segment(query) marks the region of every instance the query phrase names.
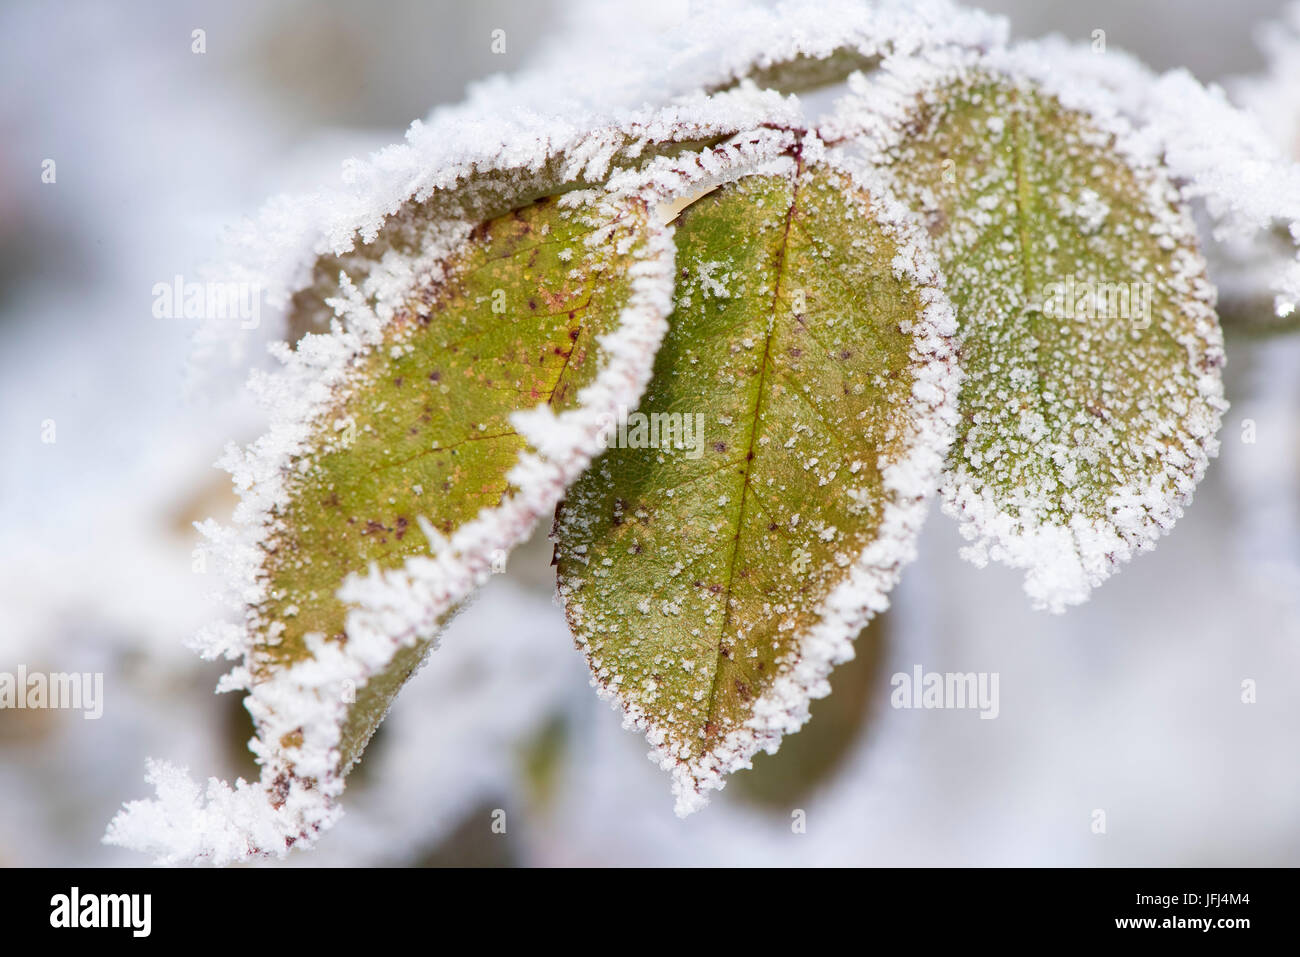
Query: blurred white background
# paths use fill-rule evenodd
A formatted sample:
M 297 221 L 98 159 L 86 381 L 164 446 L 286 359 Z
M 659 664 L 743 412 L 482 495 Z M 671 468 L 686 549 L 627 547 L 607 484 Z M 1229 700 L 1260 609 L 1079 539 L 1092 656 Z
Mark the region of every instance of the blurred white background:
M 667 778 L 645 759 L 645 745 L 593 691 L 552 595 L 548 545 L 539 537 L 454 625 L 433 659 L 402 694 L 345 798 L 346 819 L 292 866 L 365 863 L 1226 864 L 1300 864 L 1300 341 L 1230 336 L 1224 449 L 1175 532 L 1065 617 L 1031 612 L 1015 573 L 964 564 L 953 525 L 935 510 L 891 612 L 863 644 L 883 644 L 832 680 L 840 692 L 814 708 L 814 722 L 777 759 L 761 759 L 691 820 L 674 819 Z M 165 757 L 206 776 L 256 775 L 243 743 L 252 731 L 237 698 L 210 694 L 223 666 L 201 662 L 184 641 L 217 611 L 206 597 L 218 584 L 195 569 L 193 520 L 228 515 L 234 496 L 213 463 L 226 442 L 253 439 L 260 421 L 241 389 L 246 369 L 215 370 L 192 389 L 190 321 L 152 317 L 152 286 L 198 270 L 221 231 L 277 192 L 308 190 L 336 175 L 342 161 L 399 140 L 408 124 L 481 79 L 564 49 L 564 30 L 592 19 L 632 33 L 660 28 L 672 4 L 538 2 L 205 2 L 145 6 L 10 2 L 0 13 L 0 670 L 104 671 L 105 717 L 89 722 L 74 712 L 0 712 L 0 865 L 148 863 L 99 839 L 121 800 L 146 796 L 144 757 Z M 1206 82 L 1264 69 L 1253 31 L 1283 9 L 1270 1 L 1112 0 L 1087 4 L 998 0 L 982 7 L 1010 17 L 1015 35 L 1089 38 L 1095 30 L 1160 70 L 1184 66 Z M 912 669 L 999 672 L 1002 714 L 889 709 L 888 675 Z M 508 834 L 490 833 L 492 809 L 507 810 Z M 506 30 L 507 53 L 491 53 L 492 30 Z M 792 809 L 806 811 L 807 833 L 791 833 Z M 1257 703 L 1241 702 L 1244 679 L 1257 682 Z M 43 160 L 56 160 L 56 182 L 41 182 Z M 1243 420 L 1255 421 L 1257 442 L 1241 442 Z M 192 53 L 193 30 L 205 30 L 206 53 Z M 1096 809 L 1106 811 L 1106 833 L 1092 830 Z M 52 419 L 58 440 L 41 441 Z

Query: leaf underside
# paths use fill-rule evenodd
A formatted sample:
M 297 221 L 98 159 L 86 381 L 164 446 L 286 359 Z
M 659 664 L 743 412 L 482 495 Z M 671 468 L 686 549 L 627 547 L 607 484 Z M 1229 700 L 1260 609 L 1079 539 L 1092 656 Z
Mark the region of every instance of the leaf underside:
M 438 276 L 421 286 L 387 326 L 383 344 L 361 358 L 335 408 L 320 420 L 315 453 L 298 464 L 289 498 L 264 549 L 269 598 L 253 611 L 259 640 L 251 657 L 254 681 L 272 680 L 277 671 L 312 657 L 305 637 L 313 633 L 344 644 L 346 607 L 336 594 L 343 579 L 372 565 L 389 570 L 430 548 L 420 516 L 443 537 L 513 494 L 506 477 L 528 445 L 508 421 L 512 413 L 545 404 L 558 413 L 577 406 L 579 391 L 593 380 L 603 362 L 599 336 L 614 331 L 631 292 L 627 264 L 646 230 L 649 215 L 643 200 L 629 199 L 611 223 L 586 206 L 552 196 L 481 224 Z M 426 648 L 419 645 L 404 649 L 385 672 L 357 691 L 342 744 L 343 767 L 350 765 Z M 600 229 L 600 243 L 587 242 Z
M 872 200 L 842 172 L 816 165 L 789 175 L 752 175 L 710 193 L 685 210 L 677 224 L 678 276 L 674 310 L 640 413 L 699 417 L 696 442 L 638 449 L 632 420 L 623 447 L 610 448 L 572 488 L 556 516 L 558 583 L 571 627 L 602 689 L 618 698 L 677 776 L 679 801 L 747 761 L 759 746 L 774 748 L 781 732 L 764 736 L 765 727 L 798 728 L 810 693 L 825 694 L 823 674 L 793 697 L 777 691 L 796 671 L 829 594 L 852 574 L 850 567 L 879 536 L 892 504 L 881 466 L 904 458 L 916 372 L 910 328 L 924 307 L 923 287 L 894 273 L 897 242 L 873 217 Z M 851 656 L 852 629 L 831 658 Z
M 830 785 L 845 768 L 856 745 L 869 733 L 871 716 L 880 706 L 888 682 L 881 672 L 886 655 L 889 614 L 875 617 L 854 640 L 855 658 L 835 668 L 830 680 L 831 694 L 812 703 L 808 724 L 796 735 L 783 741 L 777 753 L 755 755 L 752 770 L 738 774 L 733 785 L 744 800 L 787 818 L 792 808 L 801 807 L 818 791 Z
M 965 379 L 960 399 L 961 420 L 949 462 L 945 507 L 963 521 L 969 556 L 981 564 L 990 557 L 1027 570 L 1026 588 L 1038 604 L 1057 610 L 1080 601 L 1121 561 L 1151 544 L 1180 514 L 1215 447 L 1222 408 L 1222 340 L 1194 229 L 1175 189 L 1157 169 L 1130 166 L 1111 135 L 1044 92 L 979 73 L 920 95 L 887 157 L 900 198 L 920 215 L 932 239 L 958 321 Z
M 786 94 L 806 93 L 842 82 L 854 72 L 871 70 L 879 64 L 880 57 L 864 55 L 851 47 L 840 48 L 825 56 L 817 57 L 801 54 L 790 59 L 755 68 L 741 79 L 730 80 L 710 90 L 716 92 L 737 88 L 746 80 L 761 88 L 777 90 Z
M 345 253 L 321 255 L 314 265 L 310 283 L 295 293 L 289 313 L 289 341 L 297 341 L 305 332 L 327 332 L 335 313 L 328 301 L 337 294 L 340 273 L 346 274 L 358 287 L 387 254 L 415 260 L 422 255 L 429 223 L 457 220 L 491 220 L 538 200 L 552 201 L 567 192 L 602 188 L 613 171 L 647 166 L 655 159 L 690 155 L 714 147 L 731 137 L 735 130 L 717 131 L 705 136 L 673 131 L 658 131 L 657 136 L 626 134 L 610 142 L 610 166 L 594 179 L 588 169 L 572 170 L 573 157 L 561 151 L 552 156 L 536 170 L 476 168 L 453 188 L 435 191 L 429 198 L 408 204 L 386 220 L 374 239 Z

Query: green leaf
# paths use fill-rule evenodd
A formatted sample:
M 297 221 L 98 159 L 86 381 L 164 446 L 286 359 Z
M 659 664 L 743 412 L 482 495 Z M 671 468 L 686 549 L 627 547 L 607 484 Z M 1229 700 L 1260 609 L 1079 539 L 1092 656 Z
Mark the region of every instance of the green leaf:
M 605 359 L 601 338 L 616 331 L 633 294 L 631 263 L 648 252 L 651 214 L 643 200 L 629 200 L 612 223 L 609 237 L 594 247 L 586 243 L 604 225 L 589 204 L 569 207 L 550 197 L 483 224 L 445 265 L 445 275 L 419 289 L 385 329 L 382 342 L 357 363 L 345 394 L 321 420 L 313 454 L 299 458 L 279 525 L 265 546 L 269 598 L 255 609 L 265 628 L 253 660 L 255 679 L 312 656 L 305 637 L 313 633 L 344 642 L 346 606 L 336 593 L 348 575 L 375 563 L 380 569 L 400 567 L 407 557 L 437 550 L 444 544 L 429 533 L 448 538 L 485 509 L 497 509 L 520 491 L 508 476 L 530 445 L 511 420 L 513 413 L 542 404 L 558 413 L 578 407 L 580 390 L 593 383 Z M 357 744 L 345 740 L 344 761 L 352 757 Z M 406 672 L 423 652 L 412 645 Z M 611 254 L 622 243 L 627 252 Z
M 206 657 L 242 658 L 218 690 L 244 690 L 257 735 L 249 744 L 262 770 L 258 783 L 209 781 L 205 794 L 174 766 L 154 761 L 146 774 L 159 799 L 130 802 L 109 826 L 108 841 L 156 853 L 160 861 L 228 863 L 309 845 L 337 819 L 345 778 L 398 692 L 449 619 L 555 505 L 600 450 L 620 410 L 636 404 L 647 382 L 672 303 L 674 249 L 665 211 L 681 197 L 779 155 L 793 142 L 791 105 L 771 94 L 743 91 L 625 117 L 619 126 L 586 132 L 585 121 L 545 135 L 526 122 L 500 143 L 472 128 L 473 145 L 452 168 L 423 170 L 409 149 L 379 159 L 360 195 L 322 199 L 320 249 L 311 284 L 290 306 L 291 326 L 319 326 L 319 306 L 332 310 L 328 334 L 307 333 L 293 346 L 275 345 L 285 368 L 253 382 L 271 411 L 271 429 L 246 450 L 231 447 L 224 462 L 242 495 L 233 528 L 203 525 L 246 621 L 209 628 L 200 643 Z
M 951 432 L 951 319 L 922 253 L 897 221 L 900 214 L 838 167 L 807 159 L 820 144 L 808 143 L 783 172 L 748 176 L 708 194 L 683 212 L 677 228 L 678 276 L 674 313 L 640 412 L 661 429 L 669 422 L 695 429 L 641 448 L 637 419 L 630 417 L 614 445 L 571 490 L 556 517 L 558 580 L 570 624 L 603 691 L 619 699 L 631 723 L 646 732 L 662 765 L 673 772 L 679 814 L 702 805 L 702 792 L 806 721 L 809 697 L 825 695 L 830 667 L 852 656 L 852 637 L 887 603 L 886 594 L 913 553 L 913 537 Z
M 1100 122 L 1031 84 L 977 70 L 927 79 L 905 94 L 901 116 L 876 146 L 900 196 L 923 218 L 945 274 L 962 341 L 961 420 L 945 486 L 945 510 L 960 520 L 969 558 L 982 565 L 991 558 L 1026 571 L 1026 589 L 1037 605 L 1057 611 L 1078 602 L 1134 553 L 1151 547 L 1181 514 L 1216 447 L 1222 409 L 1222 339 L 1193 223 L 1160 165 L 1129 150 L 1118 118 Z
M 425 224 L 425 257 L 390 256 L 378 261 L 392 285 L 369 282 L 364 296 L 344 274 L 334 305 L 347 322 L 328 335 L 307 335 L 299 344 L 276 395 L 307 404 L 287 415 L 298 431 L 273 431 L 233 467 L 237 481 L 255 490 L 253 502 L 272 498 L 255 551 L 257 598 L 247 615 L 251 646 L 231 685 L 247 685 L 263 782 L 279 817 L 247 839 L 251 852 L 276 852 L 276 834 L 308 841 L 334 818 L 345 775 L 445 622 L 555 503 L 600 447 L 602 433 L 618 406 L 635 401 L 647 380 L 670 302 L 672 245 L 648 192 L 581 190 L 538 199 L 473 225 L 457 219 Z

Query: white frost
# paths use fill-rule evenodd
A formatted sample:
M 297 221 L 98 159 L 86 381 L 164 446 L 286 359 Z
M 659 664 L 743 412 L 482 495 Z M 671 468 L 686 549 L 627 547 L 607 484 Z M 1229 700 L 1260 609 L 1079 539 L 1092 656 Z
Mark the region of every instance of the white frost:
M 1203 277 L 1205 265 L 1201 256 L 1186 252 L 1172 256 L 1172 275 L 1160 280 L 1177 291 L 1183 312 L 1167 330 L 1185 350 L 1186 366 L 1177 372 L 1189 395 L 1169 399 L 1186 406 L 1179 422 L 1153 422 L 1142 413 L 1143 395 L 1123 397 L 1142 427 L 1143 459 L 1160 468 L 1118 480 L 1095 515 L 1075 506 L 1079 468 L 1120 447 L 1109 423 L 1081 421 L 1072 434 L 1055 434 L 1037 414 L 1020 416 L 1017 436 L 1001 435 L 992 449 L 966 448 L 953 457 L 944 486 L 944 511 L 958 520 L 968 544 L 962 554 L 979 566 L 994 560 L 1026 571 L 1026 589 L 1036 606 L 1058 612 L 1082 601 L 1123 563 L 1152 546 L 1180 518 L 1218 445 L 1215 437 L 1226 403 L 1219 371 L 1223 362 L 1222 336 L 1213 312 L 1214 292 Z M 1089 48 L 1048 41 L 986 51 L 942 50 L 921 58 L 888 58 L 875 75 L 850 81 L 853 93 L 823 130 L 826 137 L 863 147 L 872 161 L 906 149 L 909 115 L 945 85 L 978 71 L 1033 85 L 1087 116 L 1134 172 L 1144 192 L 1143 201 L 1169 249 L 1195 235 L 1186 206 L 1200 199 L 1225 228 L 1264 229 L 1277 214 L 1289 218 L 1291 185 L 1300 172 L 1276 161 L 1245 119 L 1182 73 L 1156 78 L 1120 53 L 1098 58 Z M 1055 463 L 1050 475 L 1008 494 L 991 488 L 992 478 L 1011 458 L 1033 454 Z M 1105 203 L 1091 189 L 1058 199 L 1083 236 L 1115 226 Z M 1263 168 L 1278 176 L 1284 196 L 1275 203 L 1254 177 Z M 1008 379 L 1027 388 L 1035 370 L 1007 368 Z M 960 249 L 977 240 L 953 227 L 947 240 Z M 992 210 L 983 205 L 971 220 L 981 226 L 991 222 Z M 1221 147 L 1224 128 L 1242 132 Z M 1222 124 L 1206 124 L 1205 113 L 1221 116 Z
M 347 618 L 345 646 L 308 636 L 312 658 L 255 682 L 246 661 L 223 680 L 220 690 L 251 689 L 246 703 L 259 729 L 252 746 L 263 769 L 259 785 L 211 783 L 203 792 L 174 768 L 152 764 L 149 778 L 160 798 L 129 803 L 111 825 L 106 840 L 153 853 L 162 861 L 223 864 L 254 855 L 282 855 L 292 846 L 309 846 L 338 817 L 343 781 L 338 745 L 354 692 L 386 668 L 400 650 L 432 641 L 446 617 L 490 576 L 494 558 L 521 542 L 601 449 L 618 409 L 635 406 L 644 387 L 671 308 L 674 252 L 670 229 L 652 218 L 644 238 L 632 253 L 630 294 L 616 332 L 601 337 L 602 363 L 595 380 L 580 392 L 578 407 L 556 415 L 546 405 L 514 415 L 512 423 L 531 445 L 507 476 L 511 491 L 499 507 L 484 511 L 437 544 L 436 555 L 411 557 L 400 570 L 348 578 L 338 596 L 355 606 Z M 285 368 L 275 375 L 255 374 L 253 384 L 273 413 L 272 429 L 247 450 L 229 449 L 224 461 L 241 495 L 234 530 L 205 524 L 215 557 L 231 582 L 229 601 L 237 608 L 254 608 L 265 596 L 261 542 L 277 525 L 277 510 L 287 502 L 290 477 L 338 396 L 350 384 L 355 361 L 382 342 L 386 325 L 411 289 L 437 275 L 441 263 L 468 234 L 473 219 L 440 220 L 420 227 L 414 258 L 388 248 L 357 281 L 340 272 L 332 333 L 305 336 L 296 350 L 276 347 Z M 597 214 L 612 218 L 631 200 L 654 209 L 687 184 L 699 189 L 741 162 L 757 161 L 784 143 L 785 134 L 765 129 L 728 139 L 721 117 L 787 119 L 791 107 L 776 97 L 745 93 L 643 116 L 626 127 L 576 139 L 558 157 L 540 153 L 521 169 L 517 150 L 501 149 L 497 169 L 518 170 L 516 186 L 524 191 L 536 184 L 531 171 L 556 160 L 571 174 L 580 167 L 602 177 L 618 155 L 629 161 L 646 142 L 723 138 L 716 147 L 652 161 L 611 176 L 605 190 L 569 195 L 596 205 Z M 259 622 L 215 625 L 198 643 L 206 657 L 250 655 Z

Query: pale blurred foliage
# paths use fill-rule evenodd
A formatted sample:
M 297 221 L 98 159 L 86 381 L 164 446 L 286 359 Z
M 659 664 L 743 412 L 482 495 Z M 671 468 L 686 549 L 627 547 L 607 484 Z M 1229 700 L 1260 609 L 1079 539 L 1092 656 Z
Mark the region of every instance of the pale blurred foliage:
M 293 866 L 364 863 L 644 863 L 1295 864 L 1300 858 L 1300 588 L 1300 414 L 1297 341 L 1229 339 L 1229 398 L 1223 452 L 1176 532 L 1064 618 L 1031 612 L 1013 573 L 962 564 L 951 524 L 935 513 L 887 621 L 880 666 L 833 681 L 853 703 L 816 707 L 805 747 L 845 756 L 822 786 L 798 778 L 816 759 L 760 759 L 761 788 L 739 780 L 692 820 L 673 819 L 666 778 L 643 757 L 645 746 L 593 692 L 551 593 L 545 530 L 461 617 L 398 702 L 349 792 L 345 822 Z M 192 271 L 211 251 L 216 230 L 279 190 L 302 189 L 335 171 L 342 160 L 399 139 L 405 125 L 479 78 L 557 52 L 553 31 L 585 18 L 635 31 L 687 13 L 673 5 L 512 2 L 349 4 L 335 2 L 173 3 L 150 9 L 82 4 L 7 5 L 0 14 L 0 400 L 5 453 L 0 482 L 0 667 L 106 672 L 105 718 L 93 723 L 74 713 L 0 712 L 0 864 L 144 863 L 98 841 L 119 801 L 144 795 L 143 758 L 153 754 L 223 778 L 252 772 L 243 742 L 251 731 L 236 699 L 209 694 L 222 666 L 197 659 L 183 644 L 199 623 L 219 612 L 203 599 L 216 583 L 195 571 L 193 519 L 228 514 L 232 494 L 212 464 L 226 440 L 248 441 L 259 427 L 233 373 L 186 392 L 190 326 L 150 316 L 151 286 Z M 1205 80 L 1260 69 L 1250 31 L 1279 4 L 1162 2 L 1038 3 L 990 2 L 1023 37 L 1055 30 L 1086 40 L 1094 29 L 1160 68 L 1187 66 Z M 1001 718 L 982 722 L 971 712 L 892 711 L 885 704 L 888 676 L 918 663 L 931 670 L 1000 672 Z M 57 160 L 57 184 L 40 183 L 41 159 Z M 1245 678 L 1258 681 L 1258 704 L 1239 702 Z M 791 833 L 791 810 L 807 811 L 807 834 Z M 207 53 L 191 53 L 191 30 L 206 30 Z M 507 54 L 491 54 L 490 34 L 505 29 Z M 1093 810 L 1106 810 L 1107 834 L 1091 833 Z M 39 441 L 44 420 L 57 422 L 57 443 Z M 495 808 L 506 810 L 507 834 L 490 830 Z M 1241 442 L 1244 419 L 1256 422 L 1257 442 Z

